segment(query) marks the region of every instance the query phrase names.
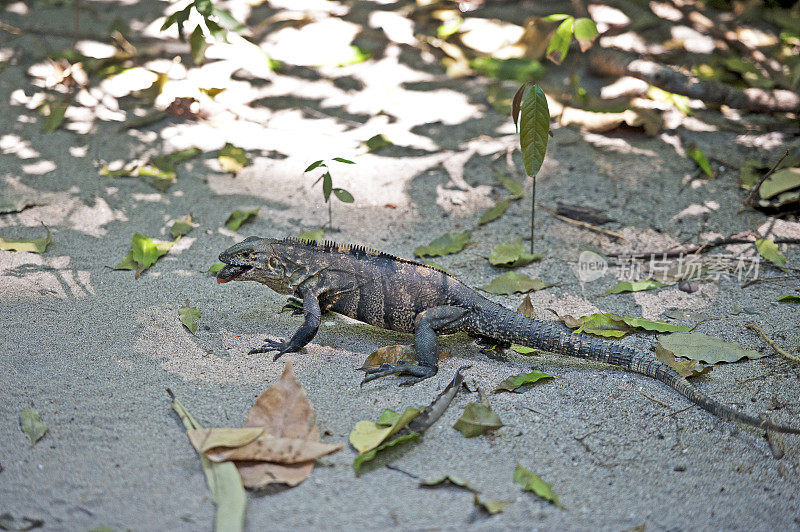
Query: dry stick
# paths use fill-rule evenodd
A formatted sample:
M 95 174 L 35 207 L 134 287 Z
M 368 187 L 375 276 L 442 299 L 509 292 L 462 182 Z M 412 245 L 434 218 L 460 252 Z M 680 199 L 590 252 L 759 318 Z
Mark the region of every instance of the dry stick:
M 776 171 L 781 162 L 790 154 L 788 149 L 778 160 L 768 172 L 762 176 L 758 183 L 753 187 L 747 197 L 743 201 L 744 206 L 751 206 L 755 204 L 756 198 L 758 195 L 761 187 L 768 177 L 772 175 Z
M 765 341 L 780 355 L 789 360 L 800 364 L 800 356 L 794 355 L 788 352 L 779 346 L 774 340 L 769 337 L 763 329 L 752 323 L 746 323 L 745 328 L 752 330 L 760 334 Z
M 544 209 L 549 212 L 555 217 L 567 223 L 571 224 L 593 231 L 597 232 L 619 239 L 624 240 L 624 236 L 618 233 L 595 226 L 579 220 L 574 219 L 558 214 L 556 210 L 546 206 L 540 205 Z
M 664 402 L 644 392 L 640 391 L 640 394 L 644 396 L 646 398 L 663 406 L 667 408 L 671 408 L 671 406 Z
M 591 67 L 601 74 L 613 76 L 630 76 L 642 80 L 663 90 L 701 100 L 707 104 L 723 105 L 755 112 L 800 112 L 800 96 L 795 92 L 787 90 L 767 90 L 752 88 L 742 90 L 713 81 L 702 81 L 695 77 L 684 74 L 673 68 L 645 59 L 640 59 L 637 55 L 608 48 L 598 49 L 591 54 Z
M 737 244 L 753 244 L 754 240 L 741 237 L 728 237 L 726 238 L 721 238 L 705 243 L 682 248 L 647 252 L 629 253 L 624 252 L 606 253 L 607 257 L 619 257 L 623 256 L 627 258 L 640 259 L 644 259 L 653 256 L 675 257 L 687 254 L 692 254 L 699 253 L 712 248 L 724 245 Z M 775 244 L 800 244 L 800 238 L 774 238 Z

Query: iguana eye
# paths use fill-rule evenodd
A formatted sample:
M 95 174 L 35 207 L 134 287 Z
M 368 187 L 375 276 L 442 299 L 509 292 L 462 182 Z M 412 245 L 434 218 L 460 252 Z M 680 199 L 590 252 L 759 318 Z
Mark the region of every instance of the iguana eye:
M 268 262 L 269 267 L 274 270 L 278 268 L 279 262 L 277 258 L 278 257 L 271 257 Z

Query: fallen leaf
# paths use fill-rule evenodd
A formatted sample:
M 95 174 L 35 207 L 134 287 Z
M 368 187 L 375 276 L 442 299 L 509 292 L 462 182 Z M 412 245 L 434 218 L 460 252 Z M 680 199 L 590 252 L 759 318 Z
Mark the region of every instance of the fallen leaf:
M 324 235 L 324 228 L 320 227 L 311 231 L 300 233 L 297 237 L 298 239 L 305 240 L 311 242 L 318 242 L 323 239 Z
M 670 351 L 658 344 L 655 351 L 656 358 L 660 361 L 671 367 L 683 377 L 686 378 L 702 375 L 710 372 L 714 366 L 704 366 L 695 360 L 679 359 Z
M 785 255 L 781 254 L 776 243 L 771 239 L 758 238 L 755 243 L 758 253 L 764 258 L 779 268 L 783 268 L 786 264 L 786 260 Z
M 204 453 L 219 447 L 239 447 L 245 445 L 254 441 L 266 432 L 263 428 L 253 427 L 255 428 L 229 428 L 187 429 L 187 435 L 191 443 L 199 453 Z
M 544 379 L 551 379 L 557 377 L 537 370 L 527 373 L 522 373 L 509 377 L 500 383 L 492 392 L 495 393 L 502 391 L 509 391 L 514 392 L 519 388 L 523 386 L 533 384 Z
M 366 462 L 373 460 L 378 453 L 384 450 L 412 440 L 414 441 L 418 440 L 420 433 L 411 433 L 399 436 L 396 438 L 382 444 L 377 447 L 358 455 L 354 458 L 353 467 L 356 474 L 358 474 L 362 465 Z
M 281 464 L 304 464 L 340 450 L 344 447 L 344 443 L 331 444 L 302 439 L 282 438 L 276 438 L 269 434 L 263 433 L 253 441 L 228 449 L 205 450 L 205 455 L 214 462 L 231 461 L 254 461 Z
M 690 100 L 687 96 L 668 92 L 654 86 L 650 86 L 646 94 L 650 98 L 673 106 L 685 116 L 689 116 L 693 113 L 689 104 Z
M 537 475 L 522 466 L 517 465 L 513 477 L 515 482 L 519 484 L 523 490 L 529 491 L 563 509 L 563 507 L 558 500 L 558 495 L 552 489 L 552 485 L 544 481 Z
M 545 67 L 538 61 L 534 59 L 514 58 L 500 59 L 492 57 L 478 57 L 470 61 L 470 67 L 476 71 L 488 77 L 498 79 L 515 81 L 523 83 L 541 78 L 546 72 Z
M 525 293 L 525 292 L 536 291 L 552 286 L 552 284 L 546 283 L 537 278 L 532 279 L 526 275 L 514 272 L 510 272 L 494 279 L 490 284 L 478 287 L 478 289 L 497 295 L 510 294 L 518 292 Z
M 384 363 L 395 364 L 402 360 L 410 364 L 417 364 L 419 360 L 413 347 L 409 345 L 393 345 L 380 348 L 372 352 L 367 358 L 360 369 L 366 369 L 378 367 Z M 446 352 L 440 351 L 439 356 L 439 361 L 445 360 L 451 355 Z
M 213 463 L 200 453 L 201 464 L 206 478 L 207 484 L 217 508 L 215 520 L 215 532 L 225 531 L 238 532 L 243 531 L 247 497 L 242 484 L 242 480 L 235 466 L 231 463 Z M 179 400 L 172 395 L 172 407 L 180 418 L 186 430 L 195 430 L 203 428 Z
M 513 199 L 517 199 L 523 197 L 523 185 L 518 181 L 504 173 L 493 169 L 494 175 L 503 186 L 513 197 Z
M 46 228 L 47 233 L 46 236 L 34 239 L 8 239 L 0 237 L 0 250 L 23 252 L 44 253 L 52 240 L 48 229 Z
M 244 427 L 260 427 L 265 429 L 266 433 L 277 438 L 299 439 L 315 442 L 320 442 L 314 411 L 305 391 L 295 380 L 291 362 L 287 360 L 282 376 L 274 385 L 260 395 L 248 412 Z M 236 464 L 245 487 L 253 488 L 278 483 L 294 486 L 298 485 L 310 475 L 314 466 L 314 461 L 296 464 L 280 464 L 268 462 L 245 462 L 241 461 Z
M 423 257 L 428 256 L 441 256 L 456 253 L 462 250 L 469 241 L 471 236 L 471 231 L 456 233 L 448 233 L 436 238 L 427 245 L 418 247 L 413 252 L 415 256 Z
M 395 145 L 390 141 L 382 134 L 378 134 L 365 141 L 363 145 L 369 153 L 376 152 L 384 148 Z
M 517 309 L 517 313 L 521 314 L 527 317 L 532 318 L 535 310 L 529 295 L 527 293 L 523 300 L 520 304 Z
M 195 308 L 189 306 L 188 299 L 185 305 L 179 308 L 179 315 L 181 323 L 192 333 L 196 333 L 197 327 L 197 320 L 199 320 L 202 312 Z
M 224 172 L 231 173 L 235 175 L 251 162 L 244 150 L 229 143 L 226 143 L 221 150 L 217 158 Z
M 651 109 L 629 109 L 619 113 L 587 111 L 570 107 L 565 107 L 562 112 L 559 121 L 561 125 L 566 126 L 573 124 L 580 125 L 584 130 L 596 132 L 604 132 L 612 130 L 623 124 L 633 127 L 642 127 L 648 136 L 656 136 L 663 127 L 663 121 L 660 115 Z
M 537 349 L 525 346 L 517 345 L 512 345 L 508 348 L 522 355 L 529 355 L 538 353 Z
M 767 199 L 789 190 L 800 187 L 800 168 L 785 168 L 775 172 L 764 181 L 759 189 L 759 194 L 762 199 Z
M 244 223 L 257 215 L 260 209 L 260 207 L 252 210 L 242 210 L 238 209 L 233 211 L 226 220 L 225 226 L 232 231 L 236 231 Z
M 513 501 L 491 500 L 482 500 L 477 493 L 473 493 L 473 501 L 474 505 L 482 509 L 491 515 L 494 515 L 501 512 L 508 506 L 513 503 Z
M 570 328 L 577 328 L 576 333 L 583 333 L 606 337 L 620 338 L 638 328 L 649 331 L 664 332 L 686 332 L 691 331 L 693 327 L 680 325 L 676 325 L 664 322 L 600 312 L 582 316 L 577 319 L 571 316 L 559 316 L 562 322 Z
M 740 168 L 740 172 L 739 176 L 741 188 L 750 189 L 760 180 L 760 176 L 768 169 L 763 168 L 759 162 L 753 159 L 747 159 Z
M 489 260 L 490 264 L 497 266 L 508 267 L 521 267 L 541 259 L 541 255 L 527 253 L 520 237 L 516 241 L 503 243 L 495 246 L 490 255 Z
M 580 205 L 567 204 L 562 202 L 557 203 L 556 213 L 562 216 L 576 220 L 583 221 L 590 224 L 601 225 L 615 220 L 610 218 L 602 211 L 598 209 L 586 206 Z
M 207 273 L 216 273 L 223 269 L 224 268 L 226 264 L 221 262 L 218 262 L 209 267 Z
M 672 334 L 660 337 L 657 345 L 677 357 L 682 357 L 710 364 L 715 364 L 719 362 L 734 362 L 743 358 L 756 359 L 767 356 L 756 351 L 743 349 L 737 342 L 726 342 L 720 339 L 696 332 L 685 334 Z
M 359 421 L 349 435 L 349 442 L 360 454 L 377 447 L 391 436 L 406 426 L 413 419 L 420 414 L 421 410 L 414 407 L 406 407 L 403 413 L 396 416 L 391 425 L 387 425 L 368 421 Z M 387 420 L 383 418 L 384 424 Z
M 666 284 L 651 280 L 645 280 L 641 281 L 637 281 L 633 282 L 625 281 L 620 282 L 612 288 L 600 295 L 600 297 L 609 296 L 607 295 L 629 292 L 633 292 L 656 289 L 666 286 Z
M 183 236 L 187 234 L 192 230 L 193 226 L 193 222 L 191 213 L 185 217 L 179 219 L 174 222 L 170 229 L 170 233 L 173 238 L 177 238 Z
M 776 301 L 781 302 L 800 302 L 800 295 L 794 294 L 787 294 L 778 298 Z
M 0 214 L 17 213 L 34 206 L 43 205 L 37 199 L 31 198 L 11 198 L 3 196 L 0 196 Z
M 452 486 L 465 489 L 475 493 L 478 491 L 462 478 L 449 475 L 420 482 L 420 487 L 430 489 L 435 488 Z
M 48 429 L 47 425 L 40 421 L 40 416 L 38 412 L 29 408 L 27 408 L 22 410 L 19 416 L 19 422 L 22 430 L 30 439 L 32 444 L 36 443 L 44 436 Z
M 177 240 L 169 242 L 158 242 L 139 233 L 135 233 L 132 239 L 131 250 L 114 269 L 131 270 L 136 270 L 136 279 L 144 271 L 153 265 L 159 258 L 167 253 Z
M 497 414 L 493 412 L 487 401 L 485 402 L 468 404 L 463 413 L 453 426 L 454 429 L 462 433 L 465 438 L 472 438 L 481 435 L 489 431 L 497 429 L 504 425 Z
M 508 208 L 510 204 L 510 199 L 503 199 L 490 208 L 483 212 L 478 222 L 478 225 L 482 225 L 490 222 L 502 216 Z
M 715 176 L 715 172 L 711 168 L 710 164 L 707 158 L 703 152 L 698 148 L 694 145 L 690 145 L 686 152 L 687 156 L 693 160 L 708 177 L 713 179 Z
M 65 114 L 69 106 L 65 103 L 56 102 L 54 103 L 45 104 L 43 108 L 46 113 L 45 119 L 43 123 L 42 130 L 43 133 L 49 133 L 54 131 L 59 128 L 65 118 Z
M 689 326 L 671 324 L 667 322 L 652 320 L 641 318 L 634 318 L 627 316 L 622 316 L 623 321 L 632 327 L 652 331 L 665 333 L 682 332 L 689 332 L 695 327 Z

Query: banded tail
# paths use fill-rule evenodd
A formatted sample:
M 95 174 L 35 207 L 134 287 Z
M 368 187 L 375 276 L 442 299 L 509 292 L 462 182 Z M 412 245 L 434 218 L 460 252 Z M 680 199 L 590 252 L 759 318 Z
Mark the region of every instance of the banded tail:
M 800 428 L 781 425 L 740 412 L 715 400 L 701 391 L 680 375 L 672 368 L 662 363 L 649 354 L 637 351 L 616 343 L 583 334 L 573 334 L 564 326 L 559 323 L 531 319 L 503 307 L 501 312 L 494 311 L 487 328 L 497 331 L 496 335 L 486 334 L 496 339 L 502 340 L 559 354 L 599 361 L 624 368 L 656 379 L 668 385 L 695 404 L 721 419 L 739 422 L 762 429 L 785 433 L 800 434 Z

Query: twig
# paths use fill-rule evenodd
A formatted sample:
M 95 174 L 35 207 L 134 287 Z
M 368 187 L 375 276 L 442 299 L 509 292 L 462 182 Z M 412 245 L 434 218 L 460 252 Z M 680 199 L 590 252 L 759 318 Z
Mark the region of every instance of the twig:
M 768 177 L 774 173 L 777 169 L 780 164 L 789 154 L 789 150 L 787 150 L 778 160 L 768 172 L 762 176 L 758 183 L 753 187 L 748 195 L 743 202 L 745 206 L 751 206 L 755 204 L 756 198 L 759 192 L 762 185 Z
M 787 359 L 796 363 L 800 363 L 800 357 L 792 354 L 782 348 L 773 340 L 769 337 L 763 329 L 752 323 L 746 323 L 745 328 L 755 331 L 760 334 L 765 341 L 780 355 Z
M 577 220 L 558 214 L 556 210 L 540 204 L 540 206 L 550 213 L 553 216 L 567 223 L 593 231 L 601 233 L 614 238 L 624 240 L 624 236 L 618 233 L 595 226 L 583 221 Z
M 645 259 L 654 256 L 662 256 L 666 258 L 698 253 L 719 246 L 734 244 L 754 244 L 754 239 L 735 236 L 736 237 L 724 237 L 701 244 L 694 245 L 677 249 L 673 248 L 665 250 L 630 253 L 623 252 L 605 253 L 609 257 L 624 257 L 634 259 Z M 800 238 L 774 238 L 775 244 L 800 244 Z
M 667 408 L 670 408 L 670 405 L 644 392 L 640 391 L 640 394 L 647 398 L 648 399 L 661 405 Z
M 387 464 L 384 466 L 388 469 L 399 472 L 412 478 L 416 480 L 420 480 L 420 477 L 404 470 L 398 467 L 391 464 Z
M 665 418 L 673 416 L 691 409 L 696 405 L 691 405 L 687 407 L 686 408 L 675 411 L 672 412 L 664 416 Z

